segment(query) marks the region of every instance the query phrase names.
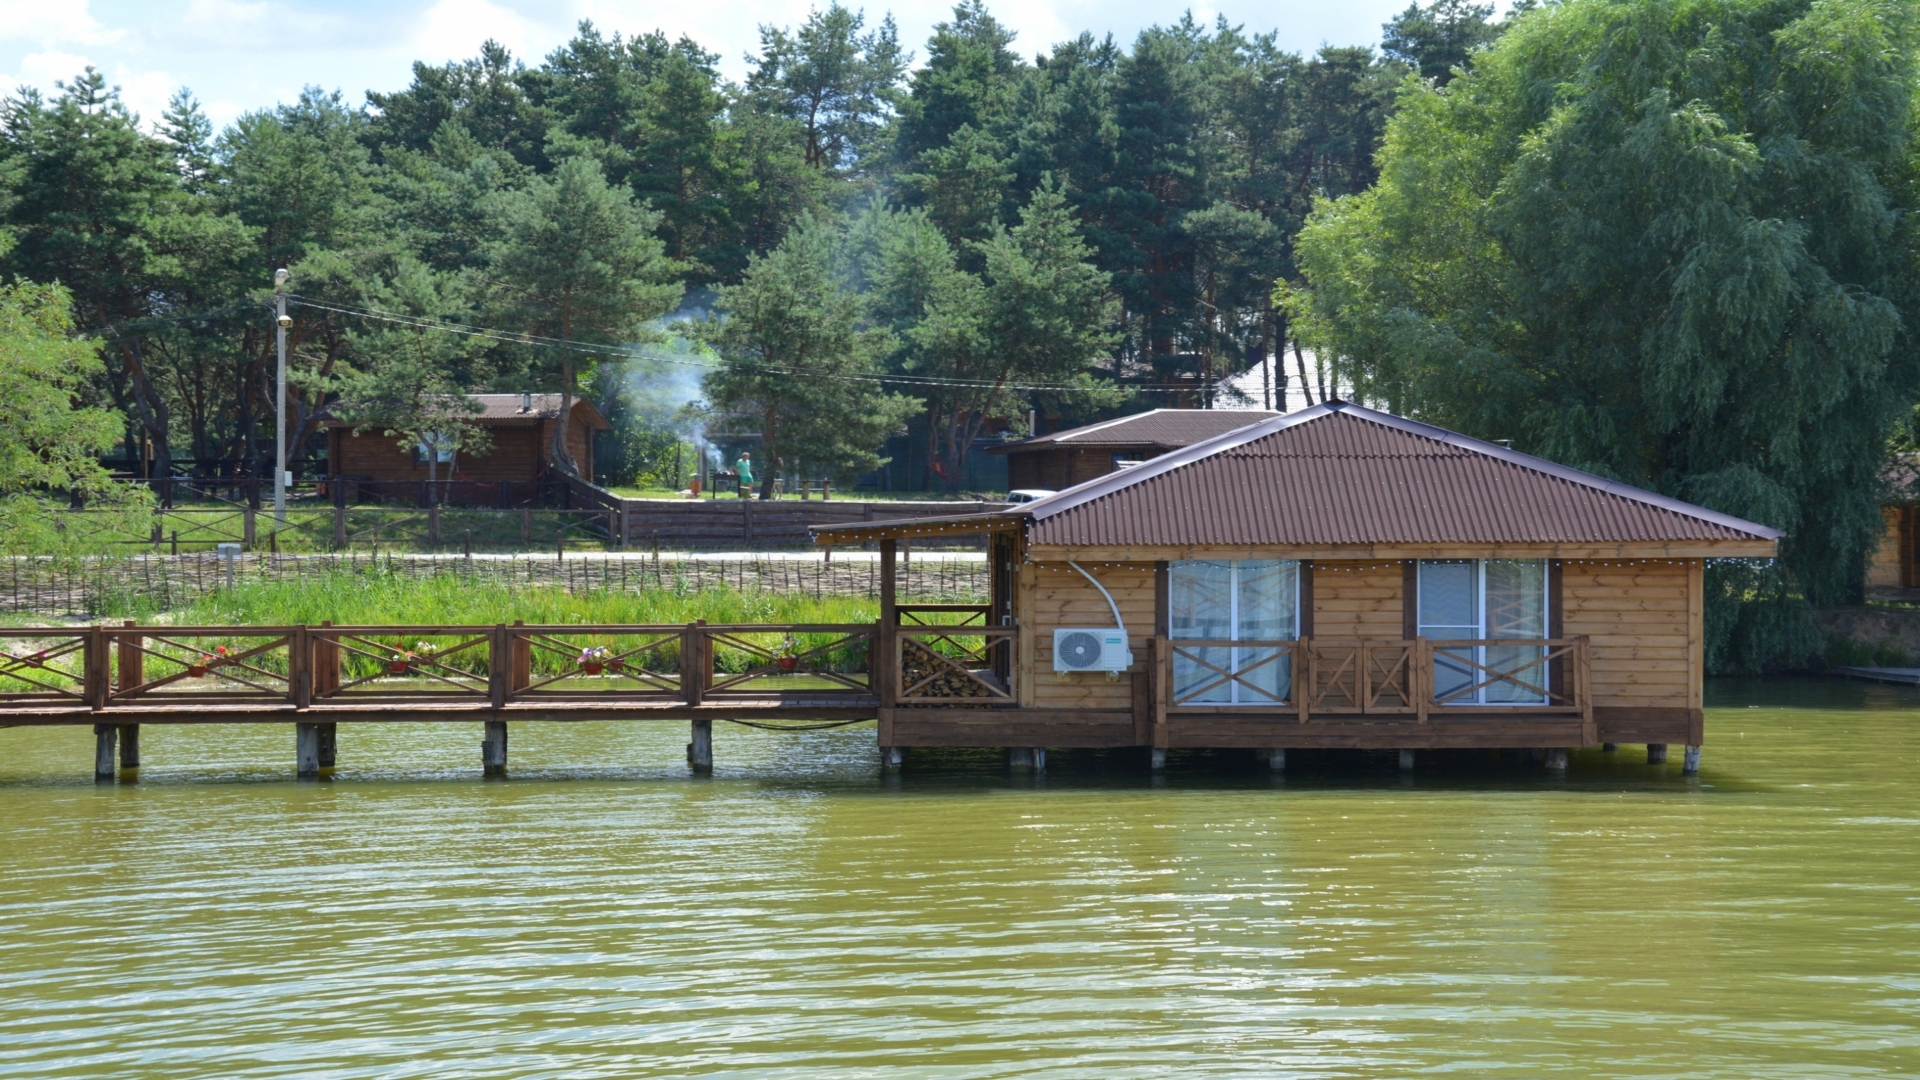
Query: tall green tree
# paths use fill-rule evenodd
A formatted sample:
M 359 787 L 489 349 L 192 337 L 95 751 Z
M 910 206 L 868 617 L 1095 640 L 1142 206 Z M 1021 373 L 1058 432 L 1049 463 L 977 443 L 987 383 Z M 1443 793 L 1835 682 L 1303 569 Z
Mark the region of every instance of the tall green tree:
M 5 271 L 28 280 L 60 283 L 69 290 L 76 325 L 100 336 L 115 359 L 94 384 L 152 444 L 157 469 L 164 475 L 171 467 L 179 416 L 192 417 L 193 391 L 205 385 L 209 358 L 195 343 L 197 327 L 180 317 L 233 305 L 233 282 L 256 239 L 251 229 L 205 195 L 206 178 L 193 175 L 205 162 L 191 160 L 204 152 L 203 130 L 180 101 L 165 122 L 175 142 L 145 133 L 101 74 L 88 68 L 49 103 L 28 92 L 5 103 L 4 154 L 16 176 L 7 222 L 17 242 L 4 261 Z
M 1465 67 L 1474 51 L 1489 44 L 1499 36 L 1500 26 L 1494 19 L 1494 4 L 1474 4 L 1464 0 L 1433 0 L 1426 7 L 1413 3 L 1383 27 L 1381 47 L 1384 54 L 1409 65 L 1423 77 L 1442 85 L 1451 80 L 1454 70 Z M 1523 10 L 1533 4 L 1518 5 Z
M 1853 596 L 1865 557 L 1880 534 L 1876 473 L 1895 414 L 1920 390 L 1911 233 L 1915 24 L 1911 5 L 1873 0 L 1574 0 L 1527 13 L 1446 88 L 1411 90 L 1390 125 L 1377 188 L 1322 209 L 1299 241 L 1309 289 L 1291 301 L 1314 342 L 1365 397 L 1424 418 L 1785 529 L 1780 575 L 1718 575 L 1713 665 L 1753 667 L 1777 657 L 1796 595 L 1826 604 Z
M 753 261 L 740 284 L 718 289 L 717 318 L 697 326 L 698 336 L 718 354 L 722 365 L 704 378 L 704 392 L 713 412 L 758 427 L 763 470 L 760 499 L 771 498 L 774 480 L 784 470 L 821 471 L 844 485 L 886 463 L 878 449 L 920 403 L 885 391 L 878 381 L 880 360 L 890 345 L 886 330 L 862 327 L 862 300 L 844 287 L 836 273 L 838 235 L 829 225 L 813 221 L 793 230 L 773 251 Z
M 71 500 L 92 500 L 120 510 L 119 534 L 145 535 L 145 501 L 116 490 L 96 458 L 119 437 L 119 419 L 107 410 L 76 405 L 88 379 L 103 368 L 98 342 L 76 337 L 67 290 L 58 286 L 0 283 L 0 399 L 8 404 L 0 412 L 0 551 L 43 553 L 74 550 L 86 540 L 76 531 L 65 529 L 46 496 L 57 492 Z
M 796 33 L 772 26 L 761 26 L 761 54 L 747 84 L 747 91 L 766 104 L 769 111 L 795 121 L 801 131 L 806 165 L 841 175 L 858 175 L 871 168 L 898 96 L 909 56 L 901 50 L 892 16 L 888 14 L 876 30 L 863 34 L 864 16 L 837 3 L 812 12 Z
M 644 323 L 673 309 L 682 294 L 676 268 L 653 233 L 659 214 L 636 203 L 627 189 L 611 187 L 597 163 L 585 158 L 564 160 L 551 178 L 537 178 L 523 190 L 500 193 L 493 203 L 500 233 L 488 272 L 490 311 L 505 326 L 565 343 L 626 344 L 645 337 Z M 554 433 L 553 460 L 572 473 L 579 469 L 568 446 L 569 414 L 584 370 L 590 378 L 595 355 L 562 346 L 531 350 L 539 369 L 562 394 L 562 412 Z

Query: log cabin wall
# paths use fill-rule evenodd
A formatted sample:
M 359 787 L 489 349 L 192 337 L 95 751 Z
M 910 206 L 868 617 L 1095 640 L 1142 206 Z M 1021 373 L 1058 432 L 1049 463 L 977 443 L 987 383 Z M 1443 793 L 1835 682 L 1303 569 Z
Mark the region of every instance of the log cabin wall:
M 1103 673 L 1056 674 L 1053 670 L 1052 639 L 1056 627 L 1112 627 L 1113 614 L 1105 598 L 1085 578 L 1064 563 L 1028 563 L 1016 599 L 1022 633 L 1024 667 L 1028 677 L 1022 681 L 1022 705 L 1050 709 L 1129 710 L 1132 706 L 1132 681 L 1126 675 L 1111 679 Z M 1110 592 L 1124 619 L 1136 670 L 1144 670 L 1148 662 L 1156 623 L 1155 574 L 1152 562 L 1082 565 Z
M 1916 574 L 1916 510 L 1913 506 L 1883 506 L 1882 511 L 1885 524 L 1880 542 L 1870 556 L 1866 572 L 1865 585 L 1882 588 L 1910 588 L 1920 585 L 1920 574 Z
M 1586 562 L 1569 560 L 1562 564 L 1561 625 L 1564 635 L 1589 637 L 1592 690 L 1595 709 L 1699 709 L 1693 688 L 1699 686 L 1703 598 L 1696 580 L 1701 572 L 1700 560 L 1653 560 L 1641 562 Z
M 1124 446 L 1105 445 L 1079 448 L 1055 446 L 1008 454 L 1009 489 L 1061 490 L 1115 471 L 1114 458 L 1145 460 L 1165 452 L 1164 448 L 1149 446 Z
M 535 481 L 549 455 L 555 421 L 545 420 L 536 425 L 530 423 L 486 425 L 492 444 L 486 454 L 459 453 L 457 479 L 482 482 L 503 481 Z M 410 451 L 402 448 L 398 439 L 373 430 L 357 434 L 350 429 L 334 429 L 331 441 L 331 474 L 383 481 L 425 481 L 429 477 L 427 465 Z M 569 425 L 568 442 L 583 476 L 593 476 L 592 431 L 577 418 Z M 439 480 L 451 479 L 443 464 L 434 471 Z
M 1365 561 L 1315 560 L 1312 565 L 1313 611 L 1311 625 L 1313 638 L 1340 639 L 1400 640 L 1403 632 L 1402 562 L 1398 561 Z

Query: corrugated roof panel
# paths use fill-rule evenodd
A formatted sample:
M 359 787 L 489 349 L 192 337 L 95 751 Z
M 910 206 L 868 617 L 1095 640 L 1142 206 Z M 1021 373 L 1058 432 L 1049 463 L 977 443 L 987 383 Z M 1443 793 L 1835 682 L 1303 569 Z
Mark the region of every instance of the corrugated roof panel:
M 1033 543 L 1068 545 L 1331 545 L 1385 543 L 1589 543 L 1773 539 L 1776 531 L 1435 429 L 1353 406 L 1334 405 L 1256 425 L 1031 504 Z

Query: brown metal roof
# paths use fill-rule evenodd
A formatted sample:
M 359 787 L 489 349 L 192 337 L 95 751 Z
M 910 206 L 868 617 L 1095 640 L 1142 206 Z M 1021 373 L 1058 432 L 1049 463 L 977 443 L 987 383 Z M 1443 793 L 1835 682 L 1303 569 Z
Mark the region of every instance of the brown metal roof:
M 1494 544 L 1776 540 L 1780 531 L 1413 421 L 1346 403 L 1333 402 L 1246 427 L 1014 509 L 1031 519 L 1029 541 L 1044 545 L 1308 545 L 1484 543 Z
M 1095 424 L 988 448 L 987 453 L 1002 454 L 1060 447 L 1139 447 L 1169 450 L 1181 448 L 1257 422 L 1280 416 L 1275 411 L 1255 410 L 1158 409 Z
M 891 536 L 954 534 L 1025 525 L 1030 543 L 1065 547 L 1459 545 L 1589 545 L 1695 543 L 1751 554 L 1769 552 L 1781 531 L 1421 423 L 1355 405 L 1332 402 L 1239 429 L 1042 499 L 993 513 L 814 528 L 821 543 L 854 542 Z
M 471 415 L 474 422 L 485 424 L 506 424 L 554 419 L 559 415 L 562 398 L 561 394 L 477 393 L 465 396 L 482 407 L 482 411 Z M 593 429 L 600 430 L 611 426 L 588 400 L 576 397 L 573 404 L 574 417 Z M 331 420 L 328 426 L 351 426 L 347 421 Z M 531 409 L 525 408 L 530 398 Z

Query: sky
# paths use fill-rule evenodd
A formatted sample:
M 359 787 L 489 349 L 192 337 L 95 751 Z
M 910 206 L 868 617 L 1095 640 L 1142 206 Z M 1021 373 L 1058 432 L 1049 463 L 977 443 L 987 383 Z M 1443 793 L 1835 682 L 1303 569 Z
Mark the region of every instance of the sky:
M 815 5 L 803 0 L 710 0 L 706 3 L 642 3 L 631 0 L 387 0 L 184 0 L 0 0 L 0 90 L 31 86 L 49 93 L 90 64 L 100 70 L 147 123 L 157 120 L 175 89 L 190 87 L 218 129 L 245 112 L 293 100 L 306 85 L 341 90 L 352 104 L 362 104 L 366 90 L 393 91 L 407 86 L 413 61 L 439 63 L 473 56 L 485 39 L 494 38 L 531 64 L 568 39 L 581 18 L 630 36 L 658 29 L 675 38 L 686 34 L 721 56 L 727 77 L 742 78 L 762 24 L 797 26 Z M 1195 17 L 1209 23 L 1221 15 L 1250 32 L 1277 30 L 1283 47 L 1307 53 L 1323 45 L 1376 44 L 1381 24 L 1406 7 L 1408 0 L 1227 0 L 1216 7 L 1192 6 Z M 1086 30 L 1126 42 L 1146 26 L 1177 21 L 1189 5 L 1152 0 L 989 0 L 989 11 L 1017 32 L 1015 48 L 1030 56 Z M 899 26 L 902 43 L 922 59 L 932 26 L 950 16 L 951 0 L 915 0 L 871 6 L 852 0 L 847 5 L 866 12 L 870 27 L 891 11 Z

